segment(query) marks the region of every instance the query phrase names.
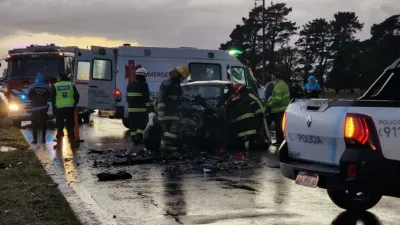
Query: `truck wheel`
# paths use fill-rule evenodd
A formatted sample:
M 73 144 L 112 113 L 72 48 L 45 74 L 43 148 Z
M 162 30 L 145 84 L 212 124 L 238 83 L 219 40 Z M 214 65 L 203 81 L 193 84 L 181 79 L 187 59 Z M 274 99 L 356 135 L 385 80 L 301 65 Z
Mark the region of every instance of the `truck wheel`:
M 129 119 L 123 118 L 122 121 L 123 125 L 127 128 L 129 129 Z
M 374 192 L 362 193 L 364 192 L 356 193 L 357 192 L 352 193 L 342 190 L 327 190 L 329 196 L 333 203 L 337 205 L 339 207 L 346 210 L 351 211 L 365 211 L 375 206 L 380 200 L 382 196 L 382 194 L 378 192 Z
M 21 128 L 21 120 L 12 120 L 13 126 L 19 128 Z
M 86 113 L 82 115 L 83 123 L 88 124 L 89 124 L 90 120 L 90 113 Z

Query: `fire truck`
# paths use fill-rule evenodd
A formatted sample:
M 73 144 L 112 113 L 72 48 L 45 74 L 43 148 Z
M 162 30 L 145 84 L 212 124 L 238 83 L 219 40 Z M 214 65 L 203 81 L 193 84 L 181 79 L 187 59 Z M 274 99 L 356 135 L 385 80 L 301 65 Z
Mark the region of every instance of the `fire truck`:
M 8 116 L 13 122 L 15 126 L 20 127 L 22 121 L 30 120 L 30 115 L 31 109 L 30 102 L 27 98 L 27 91 L 30 85 L 34 83 L 35 77 L 39 72 L 45 79 L 45 83 L 51 87 L 56 81 L 59 73 L 64 72 L 69 76 L 74 83 L 80 94 L 80 100 L 77 106 L 79 114 L 79 122 L 88 123 L 90 118 L 90 112 L 87 108 L 87 95 L 89 82 L 76 79 L 77 68 L 75 68 L 75 55 L 79 52 L 79 48 L 74 46 L 68 47 L 60 47 L 53 44 L 47 45 L 31 45 L 24 48 L 18 48 L 10 50 L 5 60 L 7 63 L 7 69 L 5 73 L 3 91 L 6 98 L 8 111 Z M 54 120 L 51 103 L 49 101 L 49 120 Z

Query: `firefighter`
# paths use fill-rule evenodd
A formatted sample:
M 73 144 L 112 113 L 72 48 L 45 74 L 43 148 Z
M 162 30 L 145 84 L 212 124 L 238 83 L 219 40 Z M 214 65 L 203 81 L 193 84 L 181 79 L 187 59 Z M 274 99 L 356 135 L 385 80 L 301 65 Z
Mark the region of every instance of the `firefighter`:
M 55 107 L 56 115 L 57 133 L 56 137 L 58 142 L 63 138 L 64 134 L 63 131 L 65 125 L 71 145 L 75 148 L 78 143 L 75 142 L 74 131 L 74 118 L 76 107 L 79 101 L 80 96 L 74 84 L 69 81 L 68 76 L 64 73 L 60 73 L 58 77 L 58 82 L 53 85 L 52 96 L 52 103 Z M 57 148 L 59 145 L 54 146 Z
M 179 150 L 181 149 L 180 142 L 178 135 L 179 125 L 180 121 L 179 114 L 180 99 L 182 92 L 180 84 L 190 75 L 189 70 L 186 66 L 175 67 L 169 74 L 170 78 L 162 82 L 160 86 L 159 93 L 157 101 L 157 109 L 158 121 L 163 125 L 164 131 L 160 149 L 162 156 L 169 158 L 171 157 L 175 157 L 179 155 Z
M 38 74 L 35 80 L 35 83 L 28 88 L 27 95 L 28 98 L 31 102 L 31 121 L 33 133 L 33 139 L 32 144 L 37 144 L 38 129 L 42 129 L 42 139 L 41 143 L 46 143 L 46 132 L 47 128 L 46 125 L 48 117 L 47 112 L 49 107 L 48 103 L 50 99 L 51 95 L 51 91 L 49 86 L 44 83 L 44 77 L 40 74 Z
M 225 96 L 227 100 L 225 103 L 227 113 L 230 124 L 229 134 L 230 140 L 229 148 L 235 150 L 241 150 L 243 149 L 248 150 L 257 148 L 261 143 L 258 142 L 260 135 L 260 124 L 266 123 L 264 117 L 265 113 L 265 109 L 260 99 L 255 95 L 243 84 L 235 83 Z
M 127 95 L 129 118 L 129 123 L 130 133 L 132 140 L 133 145 L 137 146 L 143 143 L 143 136 L 149 117 L 149 111 L 152 111 L 150 102 L 149 93 L 149 89 L 148 85 L 146 81 L 146 76 L 148 73 L 145 68 L 139 68 L 135 73 L 135 79 L 130 82 L 127 87 Z M 127 152 L 127 155 L 131 154 L 134 149 L 132 149 Z

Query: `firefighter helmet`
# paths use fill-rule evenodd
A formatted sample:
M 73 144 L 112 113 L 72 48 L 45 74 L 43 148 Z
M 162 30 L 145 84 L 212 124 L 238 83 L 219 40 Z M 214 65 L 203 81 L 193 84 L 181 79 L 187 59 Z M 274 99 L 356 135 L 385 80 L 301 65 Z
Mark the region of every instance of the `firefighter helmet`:
M 179 74 L 181 77 L 185 79 L 189 77 L 190 73 L 189 69 L 185 66 L 178 66 L 180 67 L 176 67 L 175 69 Z
M 148 73 L 146 69 L 144 68 L 140 68 L 136 70 L 135 75 L 138 76 L 146 76 Z

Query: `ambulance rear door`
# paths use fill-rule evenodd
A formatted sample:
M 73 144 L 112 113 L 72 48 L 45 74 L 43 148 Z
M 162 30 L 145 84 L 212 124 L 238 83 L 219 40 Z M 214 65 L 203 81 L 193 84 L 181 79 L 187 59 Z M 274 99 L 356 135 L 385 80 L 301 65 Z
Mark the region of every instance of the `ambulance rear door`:
M 229 63 L 229 67 L 228 72 L 230 75 L 230 80 L 236 83 L 241 83 L 246 85 L 251 88 L 256 92 L 254 93 L 258 93 L 258 90 L 255 78 L 250 69 L 239 62 L 234 61 Z
M 77 104 L 78 107 L 87 108 L 88 106 L 88 96 L 89 84 L 90 76 L 91 64 L 93 57 L 91 50 L 85 49 L 76 49 L 75 55 L 75 59 L 73 71 L 73 80 L 74 84 L 78 91 L 80 95 L 80 99 L 78 105 Z
M 92 46 L 91 49 L 93 56 L 91 63 L 91 70 L 89 79 L 88 100 L 88 109 L 113 110 L 115 103 L 114 96 L 114 92 L 116 88 L 116 83 L 117 67 L 116 67 L 114 54 L 116 54 L 117 49 L 112 48 L 108 48 L 97 46 Z

